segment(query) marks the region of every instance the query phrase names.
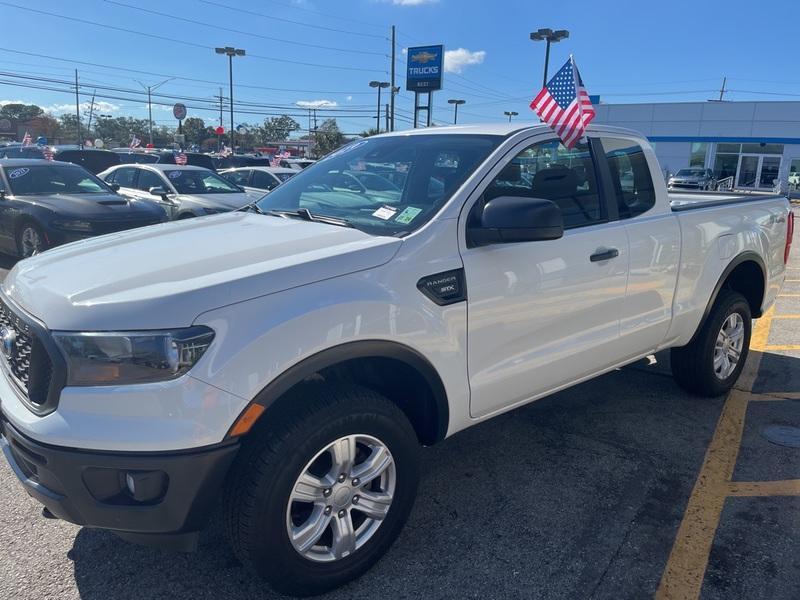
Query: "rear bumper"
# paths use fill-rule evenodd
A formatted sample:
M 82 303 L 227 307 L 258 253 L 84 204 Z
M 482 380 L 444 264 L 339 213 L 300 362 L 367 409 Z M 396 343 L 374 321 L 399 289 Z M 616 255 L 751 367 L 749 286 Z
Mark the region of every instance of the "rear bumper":
M 205 525 L 219 498 L 226 475 L 239 447 L 237 442 L 189 452 L 151 453 L 119 453 L 86 451 L 43 445 L 23 436 L 0 415 L 0 448 L 13 471 L 27 492 L 57 517 L 79 525 L 110 530 L 131 541 L 181 550 L 194 549 L 199 532 Z

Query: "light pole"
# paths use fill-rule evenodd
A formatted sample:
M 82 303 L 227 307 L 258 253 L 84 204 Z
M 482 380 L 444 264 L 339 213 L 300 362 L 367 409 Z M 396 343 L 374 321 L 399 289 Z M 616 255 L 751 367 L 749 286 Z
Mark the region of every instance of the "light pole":
M 530 34 L 530 39 L 534 41 L 546 41 L 546 49 L 543 80 L 543 87 L 547 86 L 547 81 L 550 47 L 551 43 L 556 43 L 569 37 L 569 30 L 554 30 L 547 28 L 542 28 Z
M 449 99 L 447 104 L 451 104 L 454 105 L 454 125 L 457 124 L 458 106 L 464 104 L 466 101 L 462 99 Z
M 229 59 L 229 75 L 230 97 L 230 132 L 231 152 L 233 152 L 235 147 L 234 138 L 234 106 L 233 87 L 232 64 L 232 60 L 234 56 L 245 56 L 245 50 L 231 47 L 215 47 L 215 53 L 223 55 L 227 55 Z
M 508 120 L 510 124 L 512 120 L 512 117 L 517 116 L 519 113 L 515 111 L 504 111 L 504 115 L 508 116 Z
M 376 128 L 377 133 L 380 133 L 381 105 L 381 89 L 389 88 L 392 84 L 389 82 L 383 82 L 375 80 L 369 82 L 369 86 L 377 89 L 378 92 L 377 97 Z
M 147 86 L 136 79 L 135 81 L 147 91 L 148 103 L 149 127 L 148 129 L 149 133 L 149 142 L 152 146 L 153 142 L 153 126 L 152 113 L 151 92 L 161 86 L 174 79 L 175 78 L 169 78 L 155 85 L 151 86 Z

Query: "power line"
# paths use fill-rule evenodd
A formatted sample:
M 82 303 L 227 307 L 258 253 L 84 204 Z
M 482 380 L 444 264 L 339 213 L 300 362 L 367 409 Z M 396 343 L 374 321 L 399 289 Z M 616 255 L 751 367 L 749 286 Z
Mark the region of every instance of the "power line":
M 382 39 L 388 39 L 384 36 L 349 30 L 340 29 L 311 24 L 266 14 L 234 7 L 210 0 L 198 0 L 206 4 L 260 17 L 271 20 L 285 22 L 301 26 L 345 34 Z
M 157 11 L 112 0 L 105 0 L 106 3 L 112 4 L 134 10 L 158 16 L 169 18 L 188 23 L 211 28 L 217 31 L 225 31 L 272 41 L 318 49 L 350 53 L 361 55 L 373 55 L 382 57 L 386 56 L 384 52 L 379 52 L 367 51 L 351 48 L 344 48 L 312 44 L 296 40 L 284 39 L 246 31 L 224 27 L 218 24 L 209 23 Z
M 135 30 L 60 14 L 17 5 L 7 2 L 0 2 L 0 5 L 6 6 L 20 10 L 103 28 L 160 40 L 211 51 L 214 47 L 175 38 Z M 372 69 L 306 62 L 260 55 L 249 53 L 248 57 L 269 61 L 298 65 L 350 71 L 366 72 L 370 73 L 385 72 L 378 69 Z

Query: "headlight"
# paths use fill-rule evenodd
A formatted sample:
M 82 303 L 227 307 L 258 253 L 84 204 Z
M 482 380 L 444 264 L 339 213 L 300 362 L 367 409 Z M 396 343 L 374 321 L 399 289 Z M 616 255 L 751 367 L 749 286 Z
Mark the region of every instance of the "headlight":
M 92 232 L 92 225 L 89 221 L 75 220 L 57 220 L 52 222 L 53 226 L 63 230 L 83 232 Z
M 214 337 L 214 331 L 204 325 L 180 329 L 134 332 L 92 332 L 88 333 L 54 332 L 53 337 L 65 356 L 68 369 L 67 386 L 88 386 L 134 384 L 170 380 L 183 375 L 195 364 L 209 347 Z

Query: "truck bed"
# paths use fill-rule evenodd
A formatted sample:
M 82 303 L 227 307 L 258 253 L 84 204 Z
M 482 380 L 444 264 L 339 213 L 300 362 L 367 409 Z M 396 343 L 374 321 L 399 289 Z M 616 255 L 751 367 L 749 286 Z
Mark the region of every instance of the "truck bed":
M 668 196 L 670 203 L 671 209 L 676 212 L 740 203 L 756 202 L 759 201 L 781 199 L 785 197 L 777 194 L 759 192 L 747 193 L 719 192 L 670 192 Z

